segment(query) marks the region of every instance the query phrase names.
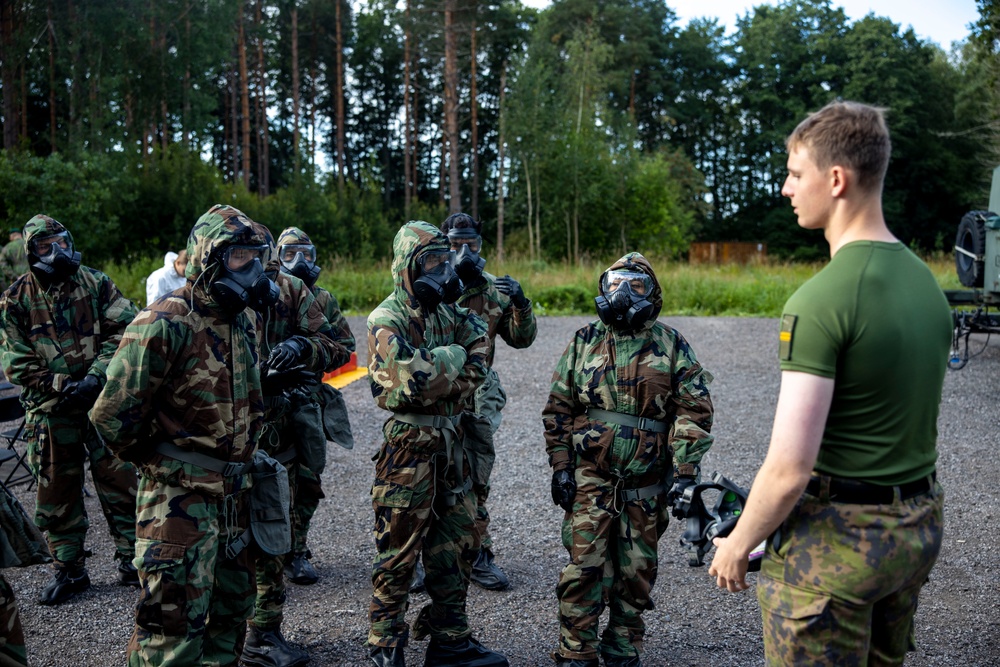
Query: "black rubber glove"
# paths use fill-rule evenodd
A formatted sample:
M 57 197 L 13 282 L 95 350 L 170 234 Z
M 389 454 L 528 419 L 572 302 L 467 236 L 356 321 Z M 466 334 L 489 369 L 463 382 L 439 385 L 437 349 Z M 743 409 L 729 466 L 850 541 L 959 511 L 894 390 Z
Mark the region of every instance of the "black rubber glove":
M 314 372 L 309 370 L 303 365 L 298 365 L 278 372 L 273 368 L 268 369 L 261 379 L 262 391 L 265 396 L 270 397 L 277 396 L 289 390 L 296 389 L 312 390 L 319 385 L 319 376 Z
M 684 476 L 676 476 L 674 483 L 668 493 L 666 499 L 667 503 L 672 506 L 671 512 L 674 517 L 680 519 L 686 518 L 681 511 L 677 509 L 676 505 L 678 500 L 682 497 L 686 489 L 698 483 L 698 478 L 695 476 Z
M 520 309 L 527 306 L 528 302 L 520 285 L 519 282 L 507 275 L 495 279 L 496 288 L 502 293 L 510 297 L 514 306 Z
M 576 484 L 573 471 L 566 469 L 553 471 L 551 486 L 551 490 L 553 502 L 567 512 L 572 512 L 576 491 Z
M 88 374 L 81 381 L 72 381 L 66 384 L 63 389 L 59 406 L 68 410 L 90 410 L 101 390 L 101 385 L 96 376 Z
M 279 372 L 287 370 L 294 366 L 303 364 L 311 355 L 311 348 L 307 339 L 298 335 L 292 336 L 278 344 L 273 348 L 268 359 L 268 369 Z

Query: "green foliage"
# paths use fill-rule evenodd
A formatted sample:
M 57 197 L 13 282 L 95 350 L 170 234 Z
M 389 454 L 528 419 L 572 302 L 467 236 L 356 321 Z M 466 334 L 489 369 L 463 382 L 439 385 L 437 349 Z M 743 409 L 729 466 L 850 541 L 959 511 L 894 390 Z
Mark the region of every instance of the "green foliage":
M 141 257 L 135 258 L 130 261 L 109 261 L 99 268 L 108 275 L 123 294 L 140 308 L 146 307 L 146 278 L 154 271 L 163 267 L 163 254 L 156 257 Z

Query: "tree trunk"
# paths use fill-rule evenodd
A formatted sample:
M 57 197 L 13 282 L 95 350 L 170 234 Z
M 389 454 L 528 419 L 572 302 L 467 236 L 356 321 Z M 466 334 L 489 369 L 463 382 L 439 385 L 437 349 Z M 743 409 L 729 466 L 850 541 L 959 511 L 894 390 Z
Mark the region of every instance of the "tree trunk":
M 404 220 L 410 220 L 411 201 L 412 201 L 411 177 L 412 143 L 411 127 L 410 68 L 410 44 L 411 36 L 410 13 L 410 0 L 407 0 L 405 10 L 404 43 L 404 172 Z
M 444 89 L 444 135 L 449 156 L 448 171 L 449 213 L 461 212 L 461 205 L 458 160 L 458 111 L 457 94 L 458 82 L 457 59 L 457 41 L 454 24 L 454 13 L 457 0 L 445 0 L 444 19 L 445 40 Z
M 504 179 L 505 169 L 504 161 L 505 153 L 505 128 L 504 105 L 506 81 L 507 61 L 505 60 L 502 65 L 500 80 L 499 109 L 498 108 L 499 122 L 497 171 L 498 175 L 497 192 L 497 229 L 496 244 L 497 262 L 504 262 L 504 219 L 505 185 Z
M 300 136 L 300 91 L 298 49 L 298 17 L 297 2 L 293 0 L 291 8 L 291 59 L 293 118 L 293 140 L 294 172 L 297 177 L 300 172 L 300 150 L 299 146 Z
M 261 139 L 258 154 L 260 165 L 258 176 L 259 194 L 263 197 L 269 196 L 269 177 L 270 173 L 269 150 L 269 125 L 267 115 L 266 79 L 267 71 L 266 62 L 264 54 L 264 37 L 263 32 L 260 28 L 262 21 L 262 10 L 263 0 L 258 0 L 256 8 L 256 20 L 258 28 L 257 54 L 258 66 L 258 107 L 260 111 L 260 117 L 258 121 L 258 135 Z
M 231 117 L 230 134 L 230 144 L 232 183 L 236 183 L 239 176 L 239 153 L 238 130 L 239 113 L 238 102 L 238 82 L 236 81 L 238 74 L 230 69 L 228 76 L 229 85 L 228 90 L 230 102 Z
M 47 11 L 48 21 L 47 29 L 48 33 L 49 57 L 49 112 L 50 134 L 50 148 L 52 153 L 57 152 L 56 139 L 56 126 L 57 124 L 55 83 L 56 79 L 55 74 L 55 44 L 52 0 L 50 0 Z
M 477 112 L 478 108 L 477 95 L 477 63 L 476 32 L 477 28 L 476 15 L 478 8 L 475 0 L 472 4 L 473 15 L 470 34 L 470 46 L 471 56 L 470 60 L 471 78 L 471 144 L 472 176 L 471 209 L 471 214 L 474 219 L 479 219 L 478 210 L 479 177 L 478 142 L 478 127 Z
M 242 161 L 241 168 L 243 185 L 248 191 L 250 186 L 250 150 L 249 146 L 250 128 L 249 103 L 249 92 L 247 68 L 246 47 L 244 24 L 243 9 L 241 5 L 238 29 L 238 49 L 241 116 L 241 145 Z
M 336 76 L 334 93 L 336 97 L 336 143 L 338 174 L 338 192 L 343 193 L 345 174 L 345 126 L 346 120 L 344 102 L 343 57 L 342 32 L 342 0 L 335 0 L 336 60 Z
M 528 231 L 529 254 L 530 260 L 535 260 L 535 247 L 532 223 L 533 204 L 532 199 L 531 177 L 530 173 L 529 164 L 527 158 L 521 158 L 524 164 L 527 196 L 527 209 Z
M 414 199 L 419 199 L 420 151 L 420 145 L 417 140 L 419 136 L 420 117 L 419 110 L 420 93 L 419 82 L 419 70 L 416 66 L 420 57 L 418 43 L 415 37 L 415 49 L 413 61 L 414 65 L 411 74 L 411 84 L 413 96 L 412 103 L 412 152 L 413 158 L 412 165 L 412 191 Z
M 13 4 L 12 0 L 3 0 L 0 4 L 0 57 L 2 57 L 2 101 L 3 123 L 3 147 L 8 150 L 15 150 L 17 146 L 18 125 L 17 120 L 17 103 L 15 93 L 16 66 L 14 64 L 17 60 L 14 56 L 14 27 Z
M 185 54 L 185 68 L 183 81 L 182 100 L 182 138 L 185 149 L 192 150 L 190 126 L 192 122 L 191 117 L 191 67 L 190 63 L 191 49 L 191 22 L 189 14 L 191 7 L 190 2 L 187 7 L 185 19 L 185 39 L 186 43 Z

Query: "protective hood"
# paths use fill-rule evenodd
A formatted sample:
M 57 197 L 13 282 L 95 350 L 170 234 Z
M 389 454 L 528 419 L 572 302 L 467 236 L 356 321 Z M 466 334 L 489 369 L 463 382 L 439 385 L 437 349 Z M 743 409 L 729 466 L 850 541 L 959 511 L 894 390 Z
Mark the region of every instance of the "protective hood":
M 198 219 L 190 233 L 187 246 L 189 260 L 184 275 L 190 280 L 197 281 L 210 265 L 213 254 L 232 244 L 263 244 L 267 241 L 253 230 L 253 221 L 238 209 L 227 205 L 215 205 Z
M 71 275 L 75 274 L 79 267 L 81 257 L 80 253 L 76 252 L 76 246 L 71 232 L 59 222 L 49 216 L 39 214 L 30 219 L 25 225 L 23 232 L 25 253 L 28 260 L 30 272 L 45 285 L 60 281 Z M 65 233 L 70 243 L 69 251 L 71 256 L 71 262 L 74 266 L 63 265 L 63 271 L 59 271 L 49 276 L 40 274 L 33 260 L 32 247 L 32 241 L 35 239 Z M 51 273 L 51 268 L 45 270 Z
M 423 221 L 411 221 L 402 226 L 395 236 L 393 244 L 393 259 L 391 267 L 394 281 L 394 292 L 398 298 L 414 309 L 420 309 L 420 304 L 415 295 L 414 283 L 419 275 L 418 258 L 427 251 L 450 252 L 450 245 L 445 235 L 435 226 Z
M 267 247 L 263 264 L 265 270 L 272 278 L 276 275 L 280 268 L 274 239 L 272 234 L 266 226 L 260 223 L 252 221 L 252 226 L 256 234 L 263 238 Z
M 313 245 L 309 236 L 303 231 L 296 227 L 288 227 L 281 232 L 276 243 L 277 246 L 290 245 Z
M 601 287 L 603 285 L 605 276 L 608 272 L 621 270 L 639 272 L 646 274 L 652 279 L 653 286 L 646 298 L 653 306 L 651 315 L 636 331 L 648 329 L 656 320 L 661 310 L 663 301 L 661 288 L 650 263 L 639 252 L 632 252 L 625 255 L 607 269 L 600 277 L 598 281 L 598 287 L 601 297 L 605 296 Z
M 168 251 L 164 257 L 164 268 L 169 270 L 174 268 L 173 265 L 178 258 L 178 254 L 172 251 Z
M 318 264 L 314 245 L 308 235 L 297 227 L 288 227 L 280 233 L 276 246 L 277 258 L 282 270 L 301 279 L 311 288 L 315 285 L 321 270 Z M 312 259 L 310 260 L 300 253 L 296 254 L 295 259 L 289 261 L 285 260 L 283 246 L 313 246 Z

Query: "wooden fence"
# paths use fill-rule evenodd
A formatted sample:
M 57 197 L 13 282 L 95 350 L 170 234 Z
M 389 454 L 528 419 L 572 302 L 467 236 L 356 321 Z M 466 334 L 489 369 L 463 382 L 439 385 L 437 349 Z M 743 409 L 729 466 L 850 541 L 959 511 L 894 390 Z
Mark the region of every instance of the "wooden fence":
M 689 252 L 689 264 L 722 264 L 731 263 L 744 264 L 760 262 L 767 258 L 767 247 L 766 243 L 740 242 L 697 242 L 691 244 Z

